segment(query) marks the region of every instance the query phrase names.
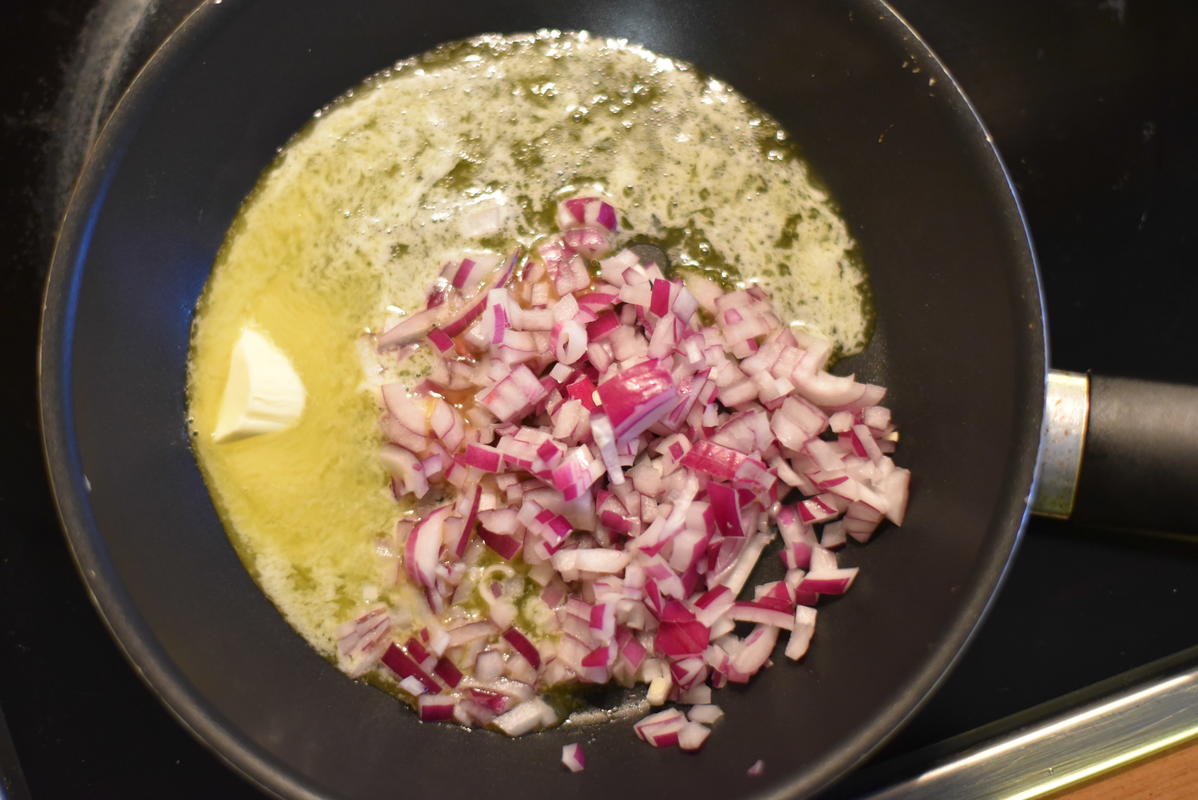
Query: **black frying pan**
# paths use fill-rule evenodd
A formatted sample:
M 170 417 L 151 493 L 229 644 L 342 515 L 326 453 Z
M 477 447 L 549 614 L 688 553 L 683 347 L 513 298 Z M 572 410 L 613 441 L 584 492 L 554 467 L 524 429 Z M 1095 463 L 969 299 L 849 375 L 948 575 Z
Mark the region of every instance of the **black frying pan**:
M 83 575 L 105 620 L 139 671 L 183 723 L 253 781 L 279 794 L 296 797 L 633 795 L 791 795 L 808 793 L 846 771 L 897 729 L 944 675 L 977 625 L 1014 551 L 1032 492 L 1045 396 L 1046 355 L 1041 300 L 1031 245 L 1005 170 L 966 98 L 918 36 L 882 4 L 865 0 L 766 4 L 647 2 L 411 4 L 382 0 L 261 0 L 207 5 L 190 18 L 135 82 L 95 148 L 68 211 L 50 276 L 42 331 L 41 382 L 46 451 L 63 521 Z M 343 677 L 294 634 L 244 571 L 221 528 L 188 447 L 183 389 L 191 314 L 226 228 L 263 167 L 313 110 L 394 60 L 476 33 L 558 27 L 626 37 L 688 61 L 730 82 L 781 119 L 841 205 L 871 273 L 878 309 L 878 331 L 867 353 L 842 365 L 891 388 L 888 400 L 904 430 L 899 459 L 917 476 L 907 524 L 852 553 L 867 575 L 847 598 L 824 608 L 816 645 L 802 665 L 782 664 L 718 698 L 727 713 L 700 756 L 654 750 L 635 740 L 628 722 L 570 732 L 559 729 L 517 740 L 420 722 L 388 696 Z M 562 743 L 584 742 L 590 765 L 580 777 L 557 765 Z M 759 758 L 767 765 L 758 779 L 744 773 Z

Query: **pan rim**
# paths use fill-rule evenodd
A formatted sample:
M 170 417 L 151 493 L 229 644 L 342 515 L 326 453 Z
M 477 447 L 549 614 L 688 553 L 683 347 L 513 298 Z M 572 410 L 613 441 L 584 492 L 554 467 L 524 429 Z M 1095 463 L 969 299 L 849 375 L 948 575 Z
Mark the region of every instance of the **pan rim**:
M 100 205 L 126 140 L 147 102 L 152 104 L 177 63 L 214 34 L 232 9 L 216 1 L 194 9 L 139 71 L 106 122 L 83 165 L 59 229 L 43 296 L 37 364 L 43 450 L 51 488 L 70 552 L 94 607 L 130 665 L 179 723 L 226 764 L 258 788 L 278 797 L 320 798 L 337 796 L 327 787 L 317 787 L 231 727 L 194 689 L 158 645 L 154 634 L 121 584 L 89 507 L 87 486 L 75 440 L 70 375 L 75 312 L 86 253 L 96 216 L 84 213 Z M 1006 533 L 986 557 L 971 592 L 963 600 L 954 624 L 942 632 L 937 645 L 897 702 L 830 753 L 818 767 L 796 775 L 773 796 L 805 794 L 827 786 L 881 748 L 925 703 L 954 666 L 980 626 L 1006 576 L 1021 539 L 1038 475 L 1048 351 L 1048 337 L 1041 280 L 1027 221 L 1012 180 L 987 128 L 955 77 L 914 28 L 884 0 L 862 0 L 877 9 L 887 35 L 915 49 L 923 67 L 945 87 L 945 102 L 958 123 L 973 134 L 964 144 L 980 155 L 987 167 L 986 186 L 1004 209 L 1003 227 L 1022 257 L 1010 267 L 1011 283 L 1023 289 L 1011 301 L 1017 319 L 1028 322 L 1024 347 L 1032 358 L 1018 398 L 1026 412 L 1018 425 L 1017 457 L 1008 466 L 1008 490 L 993 525 Z
M 71 358 L 65 349 L 71 346 L 83 258 L 95 219 L 80 212 L 99 205 L 108 186 L 107 170 L 98 168 L 122 149 L 122 135 L 137 116 L 142 105 L 154 98 L 157 84 L 167 78 L 173 62 L 214 31 L 222 9 L 218 0 L 195 7 L 149 57 L 124 90 L 90 147 L 71 192 L 55 240 L 42 303 L 37 360 L 38 405 L 44 455 L 51 492 L 68 547 L 92 605 L 124 658 L 171 716 L 195 739 L 250 784 L 274 797 L 319 800 L 332 796 L 306 788 L 285 766 L 230 730 L 214 709 L 207 706 L 156 643 L 154 635 L 117 580 L 85 498 L 89 490 L 75 444 L 69 376 Z
M 920 49 L 917 63 L 936 72 L 937 82 L 953 87 L 947 102 L 959 121 L 965 121 L 980 139 L 965 143 L 982 149 L 987 158 L 990 185 L 1003 188 L 998 193 L 1008 205 L 1004 221 L 1009 234 L 1021 244 L 1023 259 L 1010 266 L 1014 278 L 1018 278 L 1023 288 L 1013 304 L 1017 319 L 1026 321 L 1027 349 L 1034 357 L 1025 378 L 1025 414 L 1020 422 L 1018 455 L 1008 471 L 1010 489 L 1005 493 L 1008 542 L 1005 548 L 994 547 L 981 573 L 991 579 L 976 583 L 955 624 L 943 634 L 935 654 L 909 686 L 906 696 L 918 695 L 899 712 L 890 711 L 858 733 L 854 740 L 862 742 L 858 756 L 817 786 L 821 789 L 861 764 L 880 749 L 917 714 L 951 672 L 972 641 L 1005 582 L 1025 531 L 1040 475 L 1045 403 L 1049 370 L 1048 324 L 1042 279 L 1031 232 L 1015 184 L 992 135 L 961 84 L 913 25 L 885 0 L 872 0 L 888 18 L 879 22 L 894 29 L 892 35 Z

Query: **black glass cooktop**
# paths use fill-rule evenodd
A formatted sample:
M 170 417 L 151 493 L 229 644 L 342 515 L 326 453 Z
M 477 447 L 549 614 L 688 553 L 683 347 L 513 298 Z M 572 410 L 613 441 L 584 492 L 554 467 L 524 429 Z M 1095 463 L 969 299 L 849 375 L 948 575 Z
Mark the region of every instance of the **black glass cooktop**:
M 43 278 L 62 203 L 91 136 L 122 87 L 195 0 L 8 0 L 1 53 L 4 182 L 0 287 L 5 429 L 0 482 L 0 797 L 254 797 L 259 795 L 179 726 L 137 678 L 99 621 L 76 574 L 54 513 L 42 468 L 35 395 L 36 326 Z M 1191 41 L 1198 26 L 1198 6 L 1188 0 L 1008 0 L 1002 3 L 952 0 L 895 0 L 894 5 L 920 31 L 962 83 L 995 137 L 1024 203 L 1043 269 L 1054 367 L 1198 383 L 1194 305 L 1198 297 L 1198 199 L 1198 50 Z M 1198 547 L 1180 538 L 1143 538 L 1034 519 L 992 612 L 958 666 L 921 713 L 866 766 L 865 777 L 882 774 L 886 764 L 916 761 L 945 741 L 1198 643 Z

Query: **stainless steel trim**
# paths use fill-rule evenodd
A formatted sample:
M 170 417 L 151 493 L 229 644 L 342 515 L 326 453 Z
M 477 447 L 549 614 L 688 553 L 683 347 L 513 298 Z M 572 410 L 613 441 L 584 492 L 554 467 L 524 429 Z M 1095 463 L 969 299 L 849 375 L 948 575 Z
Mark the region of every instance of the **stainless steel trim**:
M 926 798 L 1032 800 L 1198 736 L 1198 667 L 1192 667 L 1159 681 L 1135 687 L 966 751 L 922 773 L 867 796 L 862 800 L 909 800 Z
M 1033 514 L 1066 520 L 1072 513 L 1083 455 L 1089 414 L 1089 377 L 1084 374 L 1053 370 L 1048 373 L 1040 471 L 1032 506 Z

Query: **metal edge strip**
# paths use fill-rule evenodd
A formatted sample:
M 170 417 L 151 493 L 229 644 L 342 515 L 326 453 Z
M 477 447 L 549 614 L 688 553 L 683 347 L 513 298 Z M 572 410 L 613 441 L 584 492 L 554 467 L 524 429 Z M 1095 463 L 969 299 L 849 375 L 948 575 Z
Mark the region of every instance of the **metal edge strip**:
M 1198 737 L 1198 666 L 1192 665 L 1148 684 L 1139 684 L 964 751 L 916 775 L 864 796 L 861 800 L 910 800 L 914 798 L 958 798 L 1032 800 Z

